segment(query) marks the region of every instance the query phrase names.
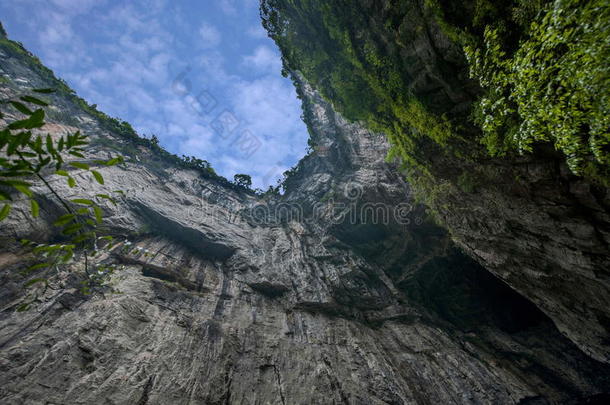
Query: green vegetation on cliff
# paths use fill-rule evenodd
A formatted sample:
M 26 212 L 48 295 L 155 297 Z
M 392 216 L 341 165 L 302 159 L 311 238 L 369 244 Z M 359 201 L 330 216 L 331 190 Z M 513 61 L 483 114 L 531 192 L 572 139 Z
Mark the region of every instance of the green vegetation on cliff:
M 573 172 L 606 183 L 610 164 L 608 95 L 610 91 L 609 44 L 610 4 L 603 0 L 580 1 L 576 0 L 537 1 L 509 0 L 494 1 L 404 0 L 368 1 L 264 0 L 261 7 L 263 24 L 282 50 L 285 72 L 300 71 L 347 119 L 363 121 L 370 129 L 385 133 L 393 145 L 391 156 L 399 156 L 420 182 L 437 169 L 442 157 L 476 162 L 487 155 L 502 156 L 535 151 L 538 144 L 551 143 L 564 154 Z
M 478 105 L 477 120 L 484 132 L 483 140 L 492 154 L 502 154 L 514 149 L 530 153 L 535 142 L 551 142 L 566 155 L 569 166 L 576 173 L 597 174 L 600 166 L 606 168 L 610 165 L 610 23 L 610 3 L 604 0 L 583 2 L 578 0 L 560 0 L 551 4 L 529 26 L 527 36 L 512 55 L 502 39 L 508 30 L 502 25 L 488 25 L 485 29 L 483 47 L 466 46 L 465 50 L 471 67 L 471 73 L 488 92 Z
M 413 165 L 419 163 L 414 150 L 413 137 L 425 136 L 442 146 L 452 135 L 451 125 L 447 117 L 431 114 L 422 101 L 414 96 L 403 73 L 405 61 L 400 57 L 399 46 L 400 21 L 406 12 L 407 2 L 396 2 L 395 8 L 387 10 L 387 24 L 380 26 L 370 25 L 366 10 L 353 2 L 341 1 L 329 2 L 313 1 L 267 1 L 262 4 L 263 23 L 282 50 L 286 75 L 288 70 L 299 70 L 347 119 L 364 121 L 372 129 L 385 132 L 404 153 L 400 154 Z M 383 44 L 385 31 L 396 31 L 394 44 Z

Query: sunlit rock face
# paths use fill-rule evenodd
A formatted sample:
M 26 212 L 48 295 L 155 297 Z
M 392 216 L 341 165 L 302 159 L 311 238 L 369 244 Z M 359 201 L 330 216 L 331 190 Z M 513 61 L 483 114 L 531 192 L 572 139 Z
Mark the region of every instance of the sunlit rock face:
M 592 358 L 559 332 L 548 316 L 462 252 L 443 229 L 431 222 L 394 166 L 384 161 L 388 146 L 384 138 L 345 121 L 305 83 L 298 81 L 315 150 L 301 161 L 283 196 L 258 197 L 157 160 L 149 150 L 131 146 L 60 92 L 53 100 L 54 110 L 45 131 L 55 134 L 80 129 L 92 137 L 86 160 L 105 158 L 112 153 L 129 151 L 126 165 L 99 168 L 105 179 L 104 187 L 85 175 L 78 176 L 79 188 L 69 189 L 62 178 L 51 177 L 53 185 L 65 198 L 124 190 L 124 197 L 105 207 L 105 224 L 122 244 L 98 259 L 122 264 L 111 280 L 112 292 L 83 295 L 78 292 L 83 258 L 78 256 L 62 276 L 63 288 L 48 291 L 39 304 L 26 313 L 14 312 L 24 293 L 18 272 L 29 259 L 14 240 L 25 237 L 41 241 L 56 240 L 52 221 L 62 210 L 42 186 L 35 189 L 42 204 L 40 219 L 31 220 L 25 202 L 1 225 L 0 400 L 7 404 L 308 404 L 565 403 L 604 400 L 610 368 Z M 0 47 L 3 99 L 31 87 L 55 87 L 27 57 L 4 46 Z M 540 297 L 550 287 L 537 286 Z

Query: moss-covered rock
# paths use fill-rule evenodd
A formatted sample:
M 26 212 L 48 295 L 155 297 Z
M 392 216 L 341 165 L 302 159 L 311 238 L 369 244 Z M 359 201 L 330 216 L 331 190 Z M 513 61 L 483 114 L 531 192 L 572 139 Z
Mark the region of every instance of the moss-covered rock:
M 266 0 L 262 2 L 263 23 L 282 51 L 286 71 L 300 71 L 341 114 L 387 136 L 392 146 L 388 159 L 399 159 L 414 191 L 427 205 L 437 222 L 444 225 L 455 239 L 473 257 L 551 316 L 563 332 L 598 360 L 610 361 L 609 331 L 597 313 L 608 314 L 610 291 L 608 267 L 610 260 L 610 216 L 608 144 L 608 5 L 606 1 L 543 0 L 537 1 L 507 0 L 392 0 L 376 1 Z

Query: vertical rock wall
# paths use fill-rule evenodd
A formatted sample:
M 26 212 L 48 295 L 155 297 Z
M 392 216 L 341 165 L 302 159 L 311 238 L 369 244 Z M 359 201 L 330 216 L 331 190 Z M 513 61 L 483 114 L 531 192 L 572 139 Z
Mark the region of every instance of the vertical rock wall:
M 124 242 L 99 260 L 121 264 L 124 268 L 112 277 L 112 291 L 83 296 L 78 289 L 82 274 L 82 257 L 77 257 L 61 278 L 61 288 L 49 291 L 31 311 L 15 313 L 24 293 L 18 271 L 31 260 L 13 240 L 26 237 L 50 240 L 56 237 L 51 223 L 59 208 L 43 187 L 34 188 L 42 203 L 40 219 L 31 220 L 25 201 L 0 227 L 2 245 L 0 259 L 0 401 L 7 404 L 300 404 L 575 403 L 602 398 L 608 387 L 609 367 L 592 359 L 559 333 L 550 319 L 528 301 L 463 253 L 444 230 L 427 219 L 424 209 L 412 200 L 410 190 L 395 167 L 383 161 L 388 147 L 384 138 L 345 121 L 305 83 L 301 84 L 316 152 L 302 159 L 283 196 L 260 198 L 201 177 L 195 172 L 159 164 L 150 151 L 136 147 L 126 165 L 99 168 L 106 180 L 104 187 L 83 176 L 78 179 L 82 188 L 74 191 L 55 178 L 52 183 L 63 196 L 101 193 L 120 188 L 126 193 L 117 206 L 105 206 L 105 218 L 111 232 Z M 53 102 L 58 111 L 43 130 L 56 134 L 80 128 L 93 138 L 86 159 L 104 157 L 128 143 L 60 93 Z M 0 89 L 3 98 L 30 87 L 54 87 L 25 56 L 0 47 L 1 73 L 11 80 Z

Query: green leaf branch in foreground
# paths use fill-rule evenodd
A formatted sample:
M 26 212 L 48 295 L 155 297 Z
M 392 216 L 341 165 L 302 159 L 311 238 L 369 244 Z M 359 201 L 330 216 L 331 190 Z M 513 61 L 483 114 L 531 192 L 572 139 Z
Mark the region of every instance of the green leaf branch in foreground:
M 62 243 L 42 244 L 23 239 L 22 243 L 39 261 L 21 272 L 24 277 L 29 277 L 30 273 L 36 273 L 36 278 L 27 278 L 24 287 L 29 291 L 26 300 L 16 310 L 21 311 L 26 310 L 41 297 L 48 288 L 53 288 L 50 280 L 57 275 L 62 267 L 71 264 L 73 268 L 84 268 L 84 280 L 80 291 L 90 293 L 103 285 L 115 268 L 111 265 L 91 265 L 88 259 L 113 246 L 112 236 L 98 236 L 99 226 L 103 224 L 103 207 L 99 205 L 108 201 L 116 205 L 115 199 L 107 194 L 98 194 L 93 199 L 80 197 L 68 199 L 62 197 L 50 183 L 48 177 L 54 175 L 65 177 L 68 187 L 73 188 L 77 185 L 73 171 L 88 171 L 98 184 L 104 185 L 103 175 L 88 164 L 73 158 L 84 158 L 84 152 L 88 142 L 87 137 L 78 131 L 55 139 L 49 134 L 43 135 L 45 111 L 37 106 L 46 107 L 49 103 L 36 97 L 24 95 L 17 99 L 3 100 L 0 103 L 13 108 L 24 117 L 6 124 L 0 131 L 0 222 L 9 218 L 14 204 L 21 201 L 20 194 L 28 199 L 32 218 L 40 216 L 40 206 L 31 187 L 42 184 L 65 211 L 54 223 Z M 112 166 L 123 162 L 123 158 L 118 156 L 108 160 L 95 160 L 95 165 Z M 74 257 L 83 258 L 84 267 L 73 265 Z M 36 93 L 51 94 L 51 89 L 34 89 Z M 6 115 L 0 111 L 0 118 Z

